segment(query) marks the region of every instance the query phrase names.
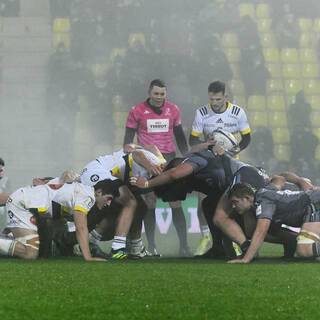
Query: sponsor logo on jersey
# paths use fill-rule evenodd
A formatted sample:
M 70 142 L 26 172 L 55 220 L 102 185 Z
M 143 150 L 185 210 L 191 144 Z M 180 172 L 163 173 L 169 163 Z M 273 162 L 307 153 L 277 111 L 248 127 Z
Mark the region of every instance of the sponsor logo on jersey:
M 146 111 L 145 109 L 144 114 L 150 114 L 150 113 L 147 109 Z
M 95 174 L 91 176 L 90 179 L 92 182 L 97 182 L 99 180 L 99 176 L 96 174 Z
M 223 121 L 220 117 L 216 122 L 217 123 L 223 123 Z
M 261 204 L 258 204 L 257 208 L 256 206 L 256 216 L 257 216 L 261 215 L 262 211 L 262 209 Z
M 238 125 L 235 123 L 225 123 L 224 126 L 227 127 L 234 127 Z
M 168 132 L 169 132 L 169 119 L 148 119 L 147 122 L 147 129 L 148 133 Z

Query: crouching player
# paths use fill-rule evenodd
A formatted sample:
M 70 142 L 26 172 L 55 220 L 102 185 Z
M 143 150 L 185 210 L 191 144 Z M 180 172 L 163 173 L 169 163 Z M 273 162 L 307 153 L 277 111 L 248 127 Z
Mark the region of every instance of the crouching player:
M 106 177 L 110 178 L 119 185 L 120 197 L 115 199 L 116 204 L 103 212 L 95 210 L 89 213 L 89 218 L 93 220 L 94 224 L 93 228 L 90 232 L 90 241 L 94 244 L 101 240 L 109 240 L 111 234 L 114 234 L 112 246 L 112 257 L 116 258 L 121 254 L 120 258 L 124 258 L 129 252 L 129 257 L 143 257 L 149 255 L 142 244 L 141 236 L 142 220 L 146 212 L 147 208 L 144 201 L 138 191 L 130 189 L 125 185 L 132 174 L 145 176 L 149 178 L 162 172 L 162 168 L 165 163 L 163 156 L 155 146 L 146 146 L 145 149 L 133 144 L 127 144 L 124 149 L 109 155 L 101 156 L 91 162 L 85 167 L 80 176 L 81 183 L 93 185 L 98 181 Z
M 240 215 L 245 215 L 253 211 L 257 219 L 256 227 L 250 245 L 243 258 L 229 261 L 231 263 L 248 263 L 253 259 L 261 246 L 272 222 L 282 223 L 294 227 L 301 227 L 301 231 L 297 238 L 297 247 L 296 251 L 299 256 L 306 257 L 316 257 L 319 261 L 320 253 L 320 190 L 316 189 L 301 191 L 278 190 L 282 187 L 284 181 L 278 178 L 276 182 L 256 191 L 249 184 L 243 183 L 235 184 L 230 191 L 228 196 L 232 204 L 232 208 Z
M 92 257 L 89 248 L 89 242 L 87 224 L 87 213 L 95 203 L 100 208 L 110 205 L 114 197 L 118 196 L 118 192 L 111 180 L 104 180 L 91 187 L 76 182 L 65 184 L 47 184 L 36 186 L 30 186 L 19 189 L 10 195 L 6 203 L 6 210 L 8 218 L 7 228 L 12 232 L 13 237 L 1 236 L 0 241 L 0 254 L 19 257 L 25 259 L 37 259 L 39 252 L 39 235 L 36 221 L 38 215 L 46 214 L 52 217 L 52 207 L 55 202 L 67 209 L 73 217 L 75 223 L 77 239 L 83 254 L 85 260 L 90 261 L 105 261 L 105 259 Z

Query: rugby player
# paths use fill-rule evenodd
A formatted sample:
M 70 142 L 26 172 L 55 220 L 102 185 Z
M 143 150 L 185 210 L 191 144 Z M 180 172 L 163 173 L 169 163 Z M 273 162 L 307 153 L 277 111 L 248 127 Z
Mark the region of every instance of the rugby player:
M 187 153 L 188 147 L 181 123 L 180 111 L 177 106 L 166 100 L 167 88 L 165 83 L 159 79 L 155 79 L 149 84 L 148 96 L 147 100 L 134 106 L 129 113 L 125 132 L 124 145 L 132 142 L 134 138 L 135 134 L 137 134 L 139 145 L 143 146 L 148 145 L 154 145 L 158 147 L 166 160 L 168 162 L 175 157 L 175 149 L 174 138 L 175 138 L 179 149 L 182 154 Z M 191 256 L 192 254 L 187 244 L 187 235 L 186 222 L 182 207 L 180 202 L 170 202 L 169 204 L 172 209 L 172 215 L 173 223 L 177 231 L 180 243 L 180 256 Z M 153 193 L 145 194 L 145 199 L 149 209 L 144 221 L 146 234 L 148 242 L 148 251 L 154 255 L 159 257 L 155 243 L 155 218 L 156 198 Z
M 249 184 L 239 183 L 234 185 L 229 192 L 228 196 L 232 204 L 232 207 L 238 214 L 243 215 L 248 214 L 252 210 L 257 219 L 256 227 L 250 245 L 243 258 L 229 261 L 229 263 L 248 263 L 252 261 L 262 244 L 269 229 L 270 225 L 273 221 L 295 227 L 302 227 L 297 240 L 297 255 L 304 257 L 314 257 L 320 262 L 320 190 L 316 188 L 304 191 L 298 191 L 280 190 L 284 182 L 283 178 L 257 191 Z
M 120 194 L 123 193 L 122 198 L 116 198 L 114 201 L 123 206 L 121 208 L 113 206 L 110 211 L 108 208 L 105 213 L 95 212 L 90 212 L 90 217 L 93 217 L 94 228 L 90 232 L 90 239 L 92 243 L 96 243 L 101 240 L 109 240 L 110 234 L 114 232 L 114 238 L 112 246 L 113 253 L 117 256 L 117 250 L 120 250 L 122 255 L 126 254 L 124 249 L 126 245 L 131 257 L 136 256 L 142 257 L 149 255 L 142 244 L 141 236 L 142 222 L 143 217 L 146 211 L 145 204 L 140 195 L 135 192 L 133 194 L 125 184 L 133 173 L 137 175 L 141 175 L 149 178 L 162 172 L 162 167 L 166 162 L 157 147 L 153 146 L 146 146 L 145 149 L 133 144 L 128 144 L 121 150 L 111 155 L 107 155 L 99 157 L 91 162 L 85 167 L 80 176 L 80 181 L 85 184 L 93 184 L 97 181 L 106 177 L 113 179 L 119 186 Z M 125 205 L 130 196 L 135 202 L 137 206 L 127 208 Z M 124 231 L 120 239 L 119 232 L 120 228 Z M 115 232 L 112 227 L 112 225 L 117 224 Z M 123 241 L 121 247 L 117 248 L 120 242 L 119 240 Z M 130 236 L 127 240 L 127 235 L 130 230 Z M 120 214 L 113 211 L 119 211 L 120 208 Z M 130 209 L 133 210 L 131 218 L 131 213 Z M 128 218 L 128 212 L 130 213 L 130 217 Z M 108 232 L 104 231 L 108 228 Z
M 251 130 L 244 110 L 239 106 L 227 101 L 227 97 L 225 83 L 219 81 L 215 81 L 209 84 L 208 88 L 209 104 L 202 106 L 196 110 L 195 117 L 189 137 L 189 144 L 192 146 L 202 143 L 200 139 L 201 134 L 205 138 L 205 142 L 210 141 L 213 135 L 213 131 L 221 128 L 237 136 L 240 141 L 239 145 L 233 151 L 235 154 L 246 148 L 249 144 L 251 139 Z M 202 255 L 210 248 L 210 234 L 209 229 L 201 208 L 201 203 L 205 196 L 200 193 L 198 199 L 198 216 L 202 238 L 196 252 L 197 255 Z
M 5 163 L 3 159 L 1 157 L 0 160 L 0 232 L 2 231 L 6 224 L 6 215 L 5 211 L 3 207 L 6 201 L 6 197 L 9 196 L 8 189 L 9 191 L 9 186 L 8 177 L 4 175 L 5 171 Z
M 10 195 L 6 203 L 7 220 L 8 219 L 7 227 L 14 237 L 4 236 L 0 236 L 0 254 L 19 257 L 25 259 L 37 259 L 39 252 L 39 237 L 36 216 L 45 214 L 52 217 L 54 202 L 64 207 L 74 219 L 77 239 L 83 254 L 84 259 L 88 261 L 105 261 L 105 259 L 92 257 L 89 248 L 89 241 L 87 225 L 87 214 L 95 202 L 99 208 L 110 205 L 114 197 L 118 196 L 118 190 L 111 180 L 104 180 L 92 187 L 75 182 L 67 184 L 46 184 L 35 186 L 28 186 L 17 190 Z
M 211 232 L 219 232 L 213 223 L 214 220 L 213 215 L 221 200 L 225 201 L 224 196 L 225 191 L 236 181 L 242 181 L 252 184 L 257 190 L 267 185 L 270 181 L 268 175 L 262 170 L 234 159 L 231 153 L 223 153 L 219 146 L 215 146 L 215 152 L 222 154 L 218 156 L 208 150 L 204 150 L 188 154 L 186 158 L 177 158 L 170 162 L 166 168 L 170 170 L 164 172 L 160 175 L 148 181 L 144 178 L 138 177 L 132 177 L 130 181 L 132 184 L 141 188 L 150 188 L 165 185 L 163 188 L 156 188 L 156 194 L 160 196 L 165 201 L 176 199 L 185 199 L 187 193 L 193 191 L 198 191 L 208 195 L 202 203 Z M 225 233 L 230 239 L 240 245 L 240 247 L 244 252 L 249 244 L 246 236 L 237 222 L 232 217 L 228 209 L 223 208 L 228 212 L 225 212 L 226 217 L 224 222 L 227 226 L 222 225 L 222 231 L 228 230 Z M 284 244 L 290 246 L 295 239 L 290 235 L 283 240 Z M 213 257 L 220 256 L 220 252 Z

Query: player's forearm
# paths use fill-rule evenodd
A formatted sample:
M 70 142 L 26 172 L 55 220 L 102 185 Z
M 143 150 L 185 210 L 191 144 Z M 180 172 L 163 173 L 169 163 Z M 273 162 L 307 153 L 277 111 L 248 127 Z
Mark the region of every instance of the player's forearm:
M 198 144 L 200 144 L 204 142 L 202 141 L 201 141 L 199 137 L 194 136 L 191 134 L 190 133 L 189 140 L 189 145 L 193 147 L 194 146 Z
M 197 144 L 192 146 L 191 151 L 192 152 L 198 152 L 202 150 L 207 150 L 209 145 L 211 144 L 207 142 L 205 142 L 203 143 Z
M 87 225 L 87 218 L 84 213 L 77 211 L 74 214 L 74 219 L 76 230 L 76 236 L 77 240 L 82 252 L 83 256 L 85 260 L 89 260 L 92 258 L 89 247 L 89 237 Z
M 147 169 L 153 165 L 150 160 L 146 157 L 145 153 L 140 150 L 134 150 L 136 151 L 132 152 L 132 157 L 135 162 L 141 166 Z
M 285 178 L 287 182 L 288 182 L 292 183 L 296 185 L 300 188 L 304 190 L 312 187 L 312 184 L 308 182 L 307 181 L 305 178 L 300 177 L 294 173 L 292 172 L 282 172 L 284 173 L 280 173 L 279 175 Z
M 170 170 L 169 170 L 165 172 L 164 172 L 160 175 L 148 181 L 148 188 L 152 188 L 153 187 L 159 186 L 170 183 L 174 181 L 175 181 L 175 179 L 170 172 Z
M 251 136 L 249 132 L 248 134 L 242 135 L 241 138 L 242 138 L 239 144 L 240 150 L 244 150 L 249 144 L 251 140 Z
M 253 260 L 263 243 L 269 228 L 270 222 L 271 221 L 261 221 L 262 220 L 259 221 L 251 242 L 249 247 L 243 259 L 243 262 L 247 263 Z

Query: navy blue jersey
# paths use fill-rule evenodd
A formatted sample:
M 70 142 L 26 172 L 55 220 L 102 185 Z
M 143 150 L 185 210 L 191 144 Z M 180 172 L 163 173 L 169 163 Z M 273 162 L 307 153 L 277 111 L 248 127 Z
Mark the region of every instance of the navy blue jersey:
M 280 190 L 274 185 L 270 184 L 256 192 L 254 206 L 255 204 L 256 216 L 259 219 L 268 219 L 280 223 L 295 227 L 300 227 L 303 223 L 303 219 L 306 213 L 307 206 L 312 203 L 316 203 L 320 201 L 320 190 L 296 191 L 284 190 Z

